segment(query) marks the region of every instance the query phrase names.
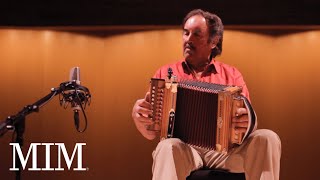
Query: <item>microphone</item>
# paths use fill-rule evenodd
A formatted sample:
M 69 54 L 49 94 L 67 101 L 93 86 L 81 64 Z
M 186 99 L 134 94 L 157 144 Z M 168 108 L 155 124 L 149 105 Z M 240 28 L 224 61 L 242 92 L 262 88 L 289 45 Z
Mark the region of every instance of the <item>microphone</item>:
M 90 105 L 91 97 L 91 95 L 88 88 L 81 86 L 80 75 L 80 68 L 78 67 L 72 67 L 70 71 L 69 81 L 62 83 L 61 83 L 60 87 L 62 91 L 61 94 L 62 94 L 62 98 L 60 98 L 60 105 L 64 106 L 65 110 L 70 102 L 71 108 L 74 112 L 74 120 L 75 126 L 78 131 L 79 132 L 83 132 L 86 130 L 87 124 L 87 120 L 86 115 L 84 110 L 87 104 Z M 79 128 L 79 112 L 82 111 L 82 113 L 85 119 L 85 126 L 84 130 L 80 131 Z
M 71 103 L 72 109 L 74 112 L 74 120 L 75 126 L 78 130 L 79 128 L 79 111 L 81 111 L 81 108 L 79 104 L 80 103 L 82 102 L 79 102 L 79 98 L 75 98 L 77 99 L 75 101 L 71 101 L 74 103 Z M 80 68 L 78 67 L 73 67 L 70 71 L 70 76 L 69 80 L 72 82 L 74 82 L 78 85 L 82 84 L 81 83 L 80 78 Z M 77 93 L 77 90 L 74 91 Z
M 80 67 L 73 67 L 72 69 L 71 67 L 69 79 L 71 81 L 77 82 L 75 83 L 79 85 L 81 84 L 80 77 Z
M 80 68 L 78 67 L 73 67 L 72 69 L 71 67 L 70 73 L 69 80 L 77 85 L 81 85 L 80 76 Z M 79 106 L 81 100 L 81 98 L 79 102 L 79 99 L 73 97 L 73 101 L 71 101 L 71 106 L 73 111 L 74 111 L 76 117 L 76 112 L 78 115 L 78 111 L 81 111 L 80 104 Z M 79 91 L 75 90 L 76 91 L 71 93 L 79 93 Z M 71 91 L 73 91 L 72 89 Z

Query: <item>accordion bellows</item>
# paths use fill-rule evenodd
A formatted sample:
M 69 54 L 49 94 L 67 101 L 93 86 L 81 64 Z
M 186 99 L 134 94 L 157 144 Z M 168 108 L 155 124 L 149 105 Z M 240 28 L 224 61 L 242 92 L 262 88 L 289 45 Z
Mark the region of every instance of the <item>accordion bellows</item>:
M 152 78 L 150 88 L 153 114 L 151 118 L 155 123 L 147 128 L 150 130 L 160 131 L 160 140 L 168 138 L 178 138 L 191 145 L 227 153 L 231 148 L 242 143 L 245 138 L 250 134 L 254 127 L 256 119 L 255 113 L 247 99 L 241 95 L 241 87 L 224 85 L 188 80 L 182 80 L 178 82 L 174 80 L 170 79 L 165 80 Z M 245 133 L 239 133 L 232 122 L 232 117 L 235 117 L 236 109 L 240 107 L 246 107 L 249 111 L 249 126 Z

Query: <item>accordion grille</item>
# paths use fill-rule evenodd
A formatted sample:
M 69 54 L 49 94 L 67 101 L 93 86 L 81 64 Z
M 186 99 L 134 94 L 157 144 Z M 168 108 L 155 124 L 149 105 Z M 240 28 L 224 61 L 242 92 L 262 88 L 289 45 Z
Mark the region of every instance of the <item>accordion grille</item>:
M 189 144 L 205 148 L 211 149 L 215 149 L 217 118 L 217 113 L 218 93 L 217 88 L 212 88 L 203 87 L 199 88 L 199 86 L 190 84 L 186 84 L 182 82 L 179 84 L 177 98 L 177 105 L 175 121 L 173 136 L 180 139 L 185 142 Z

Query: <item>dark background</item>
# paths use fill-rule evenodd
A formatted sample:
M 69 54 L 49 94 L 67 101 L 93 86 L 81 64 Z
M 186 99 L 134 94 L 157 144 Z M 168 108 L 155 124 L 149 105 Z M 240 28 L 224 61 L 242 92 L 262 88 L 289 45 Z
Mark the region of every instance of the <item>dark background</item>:
M 21 0 L 6 0 L 0 2 L 0 25 L 5 26 L 56 26 L 119 25 L 179 25 L 185 14 L 192 9 L 201 8 L 218 14 L 223 20 L 225 25 L 312 25 L 319 24 L 320 11 L 318 9 L 320 6 L 320 2 L 316 0 L 244 0 L 240 1 L 228 0 L 219 1 L 209 0 L 186 0 L 182 1 L 168 0 L 157 1 L 151 0 L 60 0 L 49 1 L 33 0 L 23 1 Z

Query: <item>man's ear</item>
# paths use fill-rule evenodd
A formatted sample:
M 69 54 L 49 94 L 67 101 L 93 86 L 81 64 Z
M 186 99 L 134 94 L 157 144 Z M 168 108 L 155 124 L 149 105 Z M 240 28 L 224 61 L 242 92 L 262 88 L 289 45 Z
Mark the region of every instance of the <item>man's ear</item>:
M 217 44 L 219 41 L 220 37 L 216 35 L 211 41 L 211 49 L 214 49 L 217 45 Z

